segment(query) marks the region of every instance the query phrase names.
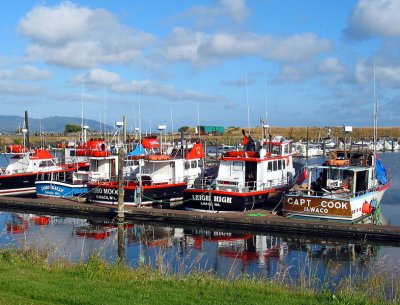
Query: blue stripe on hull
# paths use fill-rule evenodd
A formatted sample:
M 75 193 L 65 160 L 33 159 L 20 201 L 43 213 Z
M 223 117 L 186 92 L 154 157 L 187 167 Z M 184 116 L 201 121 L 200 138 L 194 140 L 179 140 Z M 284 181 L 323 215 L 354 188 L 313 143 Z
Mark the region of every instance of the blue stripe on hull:
M 82 184 L 76 185 L 64 183 L 52 182 L 48 182 L 44 183 L 36 183 L 36 190 L 37 196 L 41 197 L 68 197 L 77 196 L 87 192 L 87 186 Z

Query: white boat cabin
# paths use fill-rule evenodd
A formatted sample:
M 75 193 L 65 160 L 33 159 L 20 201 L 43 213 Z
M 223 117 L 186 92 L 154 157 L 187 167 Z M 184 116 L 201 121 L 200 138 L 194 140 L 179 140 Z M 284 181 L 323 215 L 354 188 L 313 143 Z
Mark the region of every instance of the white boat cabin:
M 202 174 L 204 166 L 204 162 L 203 159 L 189 159 L 189 160 L 181 158 L 174 159 L 172 158 L 167 158 L 158 160 L 150 159 L 145 159 L 143 165 L 142 170 L 142 174 L 136 175 L 141 178 L 143 185 L 150 184 L 170 184 L 186 182 L 190 185 L 193 184 L 194 180 Z
M 63 169 L 57 165 L 54 158 L 51 153 L 46 150 L 35 150 L 32 154 L 31 152 L 12 154 L 8 165 L 2 174 L 9 174 L 7 175 L 16 174 L 26 173 L 33 172 L 42 172 L 53 171 Z
M 311 170 L 309 176 L 309 183 L 312 179 L 316 179 L 309 184 L 309 189 L 312 193 L 319 194 L 337 194 L 341 193 L 362 194 L 369 190 L 372 190 L 376 185 L 376 181 L 374 177 L 374 171 L 372 167 L 337 167 L 319 166 Z
M 292 183 L 295 176 L 295 171 L 292 160 L 291 147 L 291 141 L 284 140 L 276 142 L 264 142 L 263 148 L 258 151 L 235 151 L 226 153 L 221 159 L 215 186 L 216 190 L 231 192 L 237 192 L 244 193 L 254 191 L 260 191 L 269 189 L 282 187 Z
M 104 157 L 90 157 L 89 161 L 90 161 L 89 167 L 88 178 L 89 181 L 109 181 L 117 179 L 118 169 L 118 155 L 111 155 Z

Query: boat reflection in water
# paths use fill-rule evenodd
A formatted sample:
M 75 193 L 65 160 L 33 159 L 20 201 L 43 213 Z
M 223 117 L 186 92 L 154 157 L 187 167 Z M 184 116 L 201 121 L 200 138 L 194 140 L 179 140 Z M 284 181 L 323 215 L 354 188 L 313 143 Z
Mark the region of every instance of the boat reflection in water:
M 78 219 L 43 215 L 21 214 L 2 212 L 0 216 L 0 224 L 5 228 L 0 236 L 0 247 L 22 247 L 31 246 L 41 249 L 51 249 L 54 256 L 74 261 L 86 260 L 95 253 L 109 262 L 124 260 L 127 265 L 135 267 L 144 264 L 170 272 L 192 273 L 194 269 L 209 272 L 222 276 L 238 276 L 244 274 L 266 278 L 275 278 L 285 276 L 285 280 L 295 280 L 304 275 L 305 270 L 309 270 L 308 276 L 317 276 L 322 282 L 331 274 L 335 281 L 340 281 L 339 276 L 346 276 L 351 271 L 358 270 L 363 272 L 374 266 L 374 262 L 383 257 L 378 250 L 385 249 L 384 257 L 391 251 L 396 254 L 396 248 L 380 246 L 364 241 L 358 241 L 319 239 L 310 239 L 305 236 L 267 235 L 236 231 L 212 230 L 205 228 L 183 228 L 133 223 L 118 225 L 106 220 L 92 219 Z

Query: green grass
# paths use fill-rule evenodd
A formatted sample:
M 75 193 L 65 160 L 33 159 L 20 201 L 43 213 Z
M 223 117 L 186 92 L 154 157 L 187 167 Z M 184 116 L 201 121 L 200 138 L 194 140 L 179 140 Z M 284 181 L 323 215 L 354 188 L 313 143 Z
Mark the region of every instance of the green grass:
M 236 279 L 222 279 L 207 273 L 194 273 L 190 275 L 181 275 L 163 274 L 157 270 L 143 267 L 133 270 L 123 265 L 114 265 L 108 264 L 94 257 L 85 263 L 69 263 L 61 260 L 48 265 L 46 254 L 32 251 L 16 250 L 1 250 L 0 255 L 0 304 L 134 304 L 243 304 L 283 304 L 287 305 L 298 304 L 312 305 L 337 304 L 384 304 L 383 302 L 373 301 L 361 292 L 346 293 L 317 292 L 297 287 L 291 287 L 270 281 L 245 277 Z

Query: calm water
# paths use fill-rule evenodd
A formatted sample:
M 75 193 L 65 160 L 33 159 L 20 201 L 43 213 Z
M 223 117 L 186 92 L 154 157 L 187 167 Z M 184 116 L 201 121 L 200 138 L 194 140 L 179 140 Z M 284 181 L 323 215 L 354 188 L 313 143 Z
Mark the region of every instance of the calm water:
M 284 276 L 297 279 L 306 273 L 322 280 L 330 278 L 337 282 L 344 274 L 365 274 L 379 262 L 383 261 L 388 265 L 392 262 L 396 263 L 400 261 L 400 247 L 375 244 L 365 241 L 343 241 L 303 236 L 267 235 L 252 234 L 248 232 L 211 231 L 206 228 L 184 228 L 135 223 L 125 225 L 125 258 L 128 265 L 136 267 L 140 264 L 161 265 L 175 272 L 189 272 L 194 269 L 198 269 L 213 272 L 221 276 L 236 275 L 243 273 L 266 277 L 280 277 Z M 92 253 L 98 253 L 109 261 L 117 261 L 118 238 L 117 229 L 105 221 L 97 219 L 78 219 L 54 216 L 39 217 L 37 215 L 13 213 L 2 211 L 0 215 L 0 247 L 23 247 L 29 245 L 48 249 L 54 257 L 62 257 L 73 261 L 86 260 Z M 400 153 L 385 153 L 380 155 L 384 165 L 392 172 L 393 187 L 385 194 L 383 201 L 383 216 L 393 225 L 400 225 L 400 205 L 399 201 L 400 189 Z

